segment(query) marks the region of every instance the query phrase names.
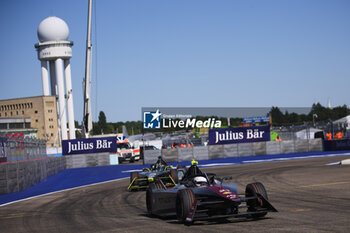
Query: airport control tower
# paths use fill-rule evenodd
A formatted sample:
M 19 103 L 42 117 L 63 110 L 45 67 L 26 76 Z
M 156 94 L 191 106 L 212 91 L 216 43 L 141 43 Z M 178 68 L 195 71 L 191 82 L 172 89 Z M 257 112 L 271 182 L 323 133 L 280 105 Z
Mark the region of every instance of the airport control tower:
M 71 76 L 70 59 L 72 56 L 72 50 L 73 42 L 68 41 L 69 33 L 69 29 L 66 23 L 58 17 L 50 16 L 42 21 L 39 25 L 37 32 L 39 41 L 40 42 L 34 45 L 38 52 L 38 58 L 41 62 L 42 82 L 44 95 L 50 95 L 49 82 L 51 89 L 51 95 L 58 96 L 57 105 L 59 126 L 62 140 L 68 139 L 67 130 L 67 120 L 66 115 L 68 115 L 69 139 L 75 139 L 74 111 L 73 102 L 72 87 Z M 49 73 L 50 75 L 50 83 L 49 80 Z

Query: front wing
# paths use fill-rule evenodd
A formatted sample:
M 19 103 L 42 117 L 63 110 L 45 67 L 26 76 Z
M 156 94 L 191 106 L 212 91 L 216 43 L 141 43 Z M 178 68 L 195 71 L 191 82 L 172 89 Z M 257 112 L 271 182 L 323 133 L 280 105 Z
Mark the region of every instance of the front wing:
M 148 177 L 142 178 L 134 178 L 128 187 L 129 192 L 130 191 L 134 190 L 147 189 L 149 184 L 153 182 L 154 182 L 155 179 L 160 179 L 165 186 L 167 187 L 171 187 L 176 185 L 176 183 L 169 174 L 166 176 L 161 176 L 153 178 L 146 178 Z M 134 183 L 141 183 L 141 185 L 138 185 Z M 164 182 L 164 181 L 168 181 L 169 182 Z
M 207 201 L 201 202 L 197 202 L 197 200 L 194 202 L 190 212 L 189 213 L 186 219 L 185 223 L 189 224 L 196 220 L 206 220 L 235 217 L 233 218 L 242 217 L 249 217 L 256 214 L 268 212 L 279 212 L 274 208 L 270 202 L 257 192 L 258 197 L 244 197 L 240 198 L 241 203 L 242 202 L 246 202 L 248 200 L 259 198 L 263 201 L 263 208 L 257 208 L 253 211 L 249 211 L 239 212 L 232 214 L 228 214 L 209 216 L 198 211 L 198 207 L 202 207 L 220 204 L 221 204 L 225 201 L 213 201 L 205 202 Z

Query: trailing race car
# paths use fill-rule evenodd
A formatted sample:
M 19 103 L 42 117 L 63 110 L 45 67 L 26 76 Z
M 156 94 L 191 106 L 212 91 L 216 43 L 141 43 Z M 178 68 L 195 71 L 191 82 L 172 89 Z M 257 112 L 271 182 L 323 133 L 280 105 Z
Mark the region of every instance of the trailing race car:
M 170 166 L 160 157 L 158 157 L 158 161 L 154 164 L 152 164 L 150 168 L 143 168 L 142 172 L 132 172 L 130 175 L 130 185 L 128 186 L 128 190 L 131 191 L 135 190 L 146 189 L 149 185 L 151 183 L 155 180 L 160 180 L 165 187 L 171 187 L 176 185 L 182 178 L 187 171 L 186 167 L 181 167 L 177 166 L 176 168 Z
M 232 177 L 218 178 L 214 173 L 203 173 L 197 166 L 198 162 L 192 160 L 192 165 L 186 173 L 181 182 L 172 188 L 167 189 L 160 178 L 149 186 L 146 193 L 146 200 L 147 210 L 150 215 L 165 216 L 176 216 L 181 223 L 190 224 L 197 220 L 204 220 L 235 217 L 248 217 L 255 218 L 264 217 L 269 212 L 277 212 L 277 210 L 272 206 L 268 200 L 267 193 L 263 185 L 259 182 L 247 184 L 244 195 L 237 195 L 237 185 L 229 183 L 225 183 L 225 180 L 233 179 Z M 241 211 L 242 208 L 246 208 L 246 210 Z

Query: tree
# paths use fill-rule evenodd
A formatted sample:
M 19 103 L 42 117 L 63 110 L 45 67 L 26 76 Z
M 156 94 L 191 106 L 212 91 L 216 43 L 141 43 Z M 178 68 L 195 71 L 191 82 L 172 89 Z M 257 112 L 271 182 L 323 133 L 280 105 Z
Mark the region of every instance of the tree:
M 94 135 L 103 134 L 107 134 L 114 133 L 114 128 L 112 124 L 107 123 L 107 119 L 105 113 L 102 111 L 99 112 L 98 122 L 96 124 L 94 121 L 93 126 L 93 133 Z
M 285 123 L 285 119 L 284 115 L 280 110 L 278 107 L 272 107 L 269 113 L 270 113 L 270 114 L 272 118 L 272 125 L 280 125 L 284 123 Z

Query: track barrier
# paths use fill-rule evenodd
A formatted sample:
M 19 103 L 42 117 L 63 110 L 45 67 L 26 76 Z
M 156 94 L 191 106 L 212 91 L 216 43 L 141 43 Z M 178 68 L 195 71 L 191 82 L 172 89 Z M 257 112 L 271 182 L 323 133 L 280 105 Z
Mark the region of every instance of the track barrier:
M 51 176 L 65 169 L 66 169 L 66 164 L 65 157 L 49 157 L 45 158 L 32 160 L 7 163 L 0 164 L 0 194 L 3 194 L 21 191 L 39 182 L 45 180 L 49 176 Z
M 162 149 L 161 152 L 162 158 L 169 162 L 184 161 L 189 161 L 193 158 L 197 160 L 218 159 L 224 158 L 237 157 L 256 156 L 265 155 L 282 154 L 323 151 L 322 139 L 318 138 L 318 139 L 291 140 L 283 141 L 276 141 L 260 142 L 231 144 L 202 146 L 190 148 L 182 148 Z M 156 157 L 149 158 L 146 150 L 145 157 L 145 163 L 151 163 L 156 161 Z

